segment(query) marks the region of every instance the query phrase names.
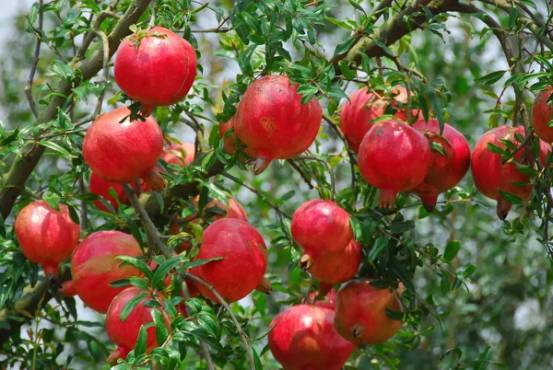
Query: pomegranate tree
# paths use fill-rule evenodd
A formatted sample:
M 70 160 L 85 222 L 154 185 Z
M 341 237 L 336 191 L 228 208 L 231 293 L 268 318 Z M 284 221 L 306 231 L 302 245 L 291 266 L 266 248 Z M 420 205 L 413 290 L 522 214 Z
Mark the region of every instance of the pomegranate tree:
M 431 153 L 429 143 L 424 135 L 404 122 L 397 120 L 385 120 L 374 124 L 364 137 L 359 149 L 358 162 L 361 174 L 368 183 L 380 190 L 379 201 L 380 206 L 386 208 L 394 207 L 397 193 L 413 190 L 424 181 L 430 166 Z
M 91 173 L 89 183 L 89 189 L 91 193 L 96 195 L 102 198 L 113 206 L 113 208 L 117 210 L 119 206 L 119 203 L 128 204 L 128 200 L 124 191 L 122 184 L 112 181 L 106 180 L 100 176 L 96 175 L 95 173 Z M 99 200 L 95 200 L 94 205 L 99 209 L 105 211 L 110 210 Z M 115 193 L 116 197 L 112 196 L 112 192 Z
M 196 53 L 190 43 L 178 35 L 165 28 L 157 26 L 145 31 L 140 31 L 126 38 L 119 46 L 114 63 L 114 70 L 115 80 L 120 88 L 132 99 L 141 103 L 145 114 L 149 114 L 154 107 L 174 104 L 183 99 L 191 88 L 196 75 Z
M 362 246 L 357 242 L 352 240 L 343 251 L 324 253 L 319 253 L 305 252 L 301 258 L 301 263 L 310 273 L 313 277 L 323 283 L 334 284 L 346 281 L 352 279 L 357 273 L 361 262 L 362 254 Z
M 432 119 L 428 121 L 419 120 L 412 126 L 416 129 L 422 132 L 427 136 L 431 143 L 437 144 L 440 149 L 431 150 L 430 161 L 430 167 L 424 181 L 415 188 L 414 192 L 418 194 L 421 198 L 425 208 L 430 211 L 434 209 L 437 201 L 438 194 L 454 187 L 460 182 L 468 170 L 470 163 L 470 147 L 464 135 L 448 124 L 444 125 L 443 135 L 440 135 L 440 126 L 438 120 Z
M 130 121 L 130 111 L 126 108 L 118 108 L 108 113 L 98 116 L 86 133 L 83 144 L 83 156 L 85 161 L 96 174 L 108 180 L 123 183 L 133 182 L 139 178 L 148 176 L 162 153 L 163 147 L 163 135 L 155 120 L 151 117 L 147 117 L 144 121 L 140 120 Z
M 304 105 L 301 101 L 301 96 L 297 91 L 297 85 L 290 81 L 287 76 L 270 75 L 261 78 L 253 82 L 247 89 L 238 107 L 237 117 L 233 125 L 237 138 L 247 147 L 246 154 L 255 155 L 257 172 L 263 170 L 272 159 L 282 159 L 291 158 L 305 151 L 314 141 L 320 126 L 322 115 L 322 109 L 317 99 L 312 99 Z
M 135 347 L 140 331 L 140 327 L 153 323 L 152 312 L 152 308 L 145 305 L 153 297 L 136 287 L 128 287 L 116 295 L 111 302 L 107 311 L 105 325 L 107 333 L 110 339 L 117 345 L 117 349 L 110 355 L 108 362 L 114 363 L 118 358 L 124 358 Z M 146 329 L 147 336 L 146 343 L 146 350 L 149 351 L 158 346 L 155 328 L 153 325 Z M 145 295 L 132 310 L 126 319 L 122 319 L 121 315 L 127 303 L 140 295 Z M 170 326 L 167 317 L 165 317 L 167 326 Z
M 263 238 L 256 228 L 241 219 L 223 218 L 216 221 L 205 229 L 203 236 L 203 242 L 196 258 L 201 259 L 223 258 L 219 260 L 210 262 L 192 269 L 191 273 L 201 278 L 213 286 L 227 302 L 234 302 L 244 297 L 256 288 L 264 284 L 264 275 L 267 263 L 266 258 L 266 248 Z M 205 286 L 198 283 L 196 286 L 201 295 L 217 303 L 218 301 L 214 294 Z
M 42 266 L 46 275 L 54 276 L 58 274 L 59 264 L 71 255 L 79 240 L 80 232 L 80 226 L 71 219 L 68 207 L 65 205 L 59 205 L 59 210 L 55 210 L 44 201 L 38 200 L 32 202 L 23 208 L 17 215 L 14 226 L 16 236 L 23 253 L 27 259 Z
M 284 370 L 340 370 L 354 350 L 354 346 L 338 334 L 333 323 L 335 313 L 333 309 L 323 306 L 300 304 L 289 308 L 275 317 L 270 326 L 271 330 L 268 339 L 269 347 L 274 357 L 282 366 Z
M 115 257 L 120 256 L 126 256 L 137 257 L 143 255 L 139 245 L 133 236 L 119 231 L 100 231 L 91 234 L 78 245 L 73 254 L 71 264 L 72 280 L 64 283 L 61 291 L 66 295 L 77 294 L 86 305 L 99 312 L 106 312 L 111 301 L 123 288 L 117 288 L 109 286 L 112 282 L 122 279 L 140 275 L 140 271 L 131 265 L 122 265 L 122 261 Z
M 322 253 L 327 252 L 335 252 L 344 250 L 353 238 L 353 234 L 350 223 L 350 216 L 346 211 L 333 201 L 327 200 L 316 199 L 305 202 L 294 212 L 291 223 L 291 228 L 292 234 L 297 243 L 302 246 L 303 250 Z
M 535 132 L 541 139 L 548 143 L 553 143 L 553 127 L 548 126 L 553 118 L 553 104 L 550 100 L 551 96 L 553 93 L 553 86 L 548 86 L 540 93 L 539 93 L 533 105 L 532 112 L 532 124 Z
M 513 127 L 504 125 L 488 131 L 481 136 L 474 149 L 471 160 L 471 166 L 474 182 L 479 191 L 488 197 L 497 201 L 497 214 L 500 219 L 506 218 L 512 206 L 511 202 L 505 197 L 506 193 L 518 197 L 521 201 L 526 201 L 531 197 L 532 187 L 529 176 L 520 171 L 517 167 L 516 162 L 527 164 L 531 163 L 533 155 L 526 147 L 522 147 L 515 134 L 526 136 L 524 126 Z M 516 151 L 510 160 L 504 162 L 500 154 L 490 150 L 490 145 L 503 149 L 507 146 L 503 142 L 509 142 L 517 147 Z M 547 144 L 540 142 L 540 156 L 543 162 L 549 149 Z
M 343 337 L 360 346 L 370 344 L 382 343 L 386 341 L 396 333 L 401 327 L 401 321 L 389 317 L 387 310 L 392 311 L 400 311 L 401 309 L 399 298 L 399 293 L 393 292 L 388 289 L 381 289 L 376 287 L 366 280 L 354 280 L 345 285 L 337 294 L 336 303 L 335 325 L 337 330 Z

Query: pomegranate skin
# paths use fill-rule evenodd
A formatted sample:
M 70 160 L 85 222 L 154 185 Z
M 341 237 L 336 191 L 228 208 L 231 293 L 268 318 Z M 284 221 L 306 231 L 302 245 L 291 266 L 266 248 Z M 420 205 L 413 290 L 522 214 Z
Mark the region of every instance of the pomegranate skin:
M 257 159 L 268 161 L 275 159 L 284 159 L 293 157 L 303 152 L 313 143 L 320 127 L 322 115 L 322 109 L 317 99 L 312 99 L 306 104 L 301 104 L 301 96 L 297 91 L 297 85 L 289 81 L 288 77 L 274 75 L 263 77 L 253 82 L 247 89 L 238 107 L 237 117 L 233 124 L 236 136 L 247 148 L 247 153 L 256 155 Z
M 328 200 L 315 199 L 303 203 L 294 213 L 291 223 L 291 231 L 294 238 L 299 245 L 305 250 L 314 253 L 337 252 L 345 249 L 346 247 L 353 238 L 353 233 L 350 224 L 350 218 L 348 213 L 335 202 Z
M 525 137 L 525 130 L 523 126 L 514 127 L 503 125 L 488 131 L 481 136 L 476 145 L 473 151 L 471 159 L 471 168 L 474 182 L 479 191 L 489 198 L 497 200 L 497 214 L 500 219 L 505 219 L 510 211 L 512 204 L 502 196 L 501 192 L 505 192 L 516 196 L 523 201 L 527 201 L 531 197 L 532 188 L 529 177 L 521 172 L 516 168 L 516 164 L 511 161 L 503 163 L 500 155 L 489 150 L 487 144 L 492 144 L 500 148 L 505 147 L 501 140 L 508 140 L 517 145 L 521 145 L 515 137 L 516 132 Z M 525 155 L 525 150 L 521 149 L 515 154 L 514 159 L 523 162 L 529 162 Z M 542 141 L 540 144 L 540 155 L 543 162 L 549 149 L 548 145 Z
M 181 167 L 185 167 L 192 163 L 195 157 L 195 145 L 192 143 L 184 142 L 182 143 L 172 144 L 167 147 L 164 151 L 161 157 L 165 162 L 169 164 L 173 164 L 177 165 Z
M 244 297 L 263 283 L 267 263 L 266 258 L 266 247 L 262 236 L 255 228 L 245 221 L 239 219 L 223 218 L 216 221 L 204 230 L 203 241 L 197 256 L 198 259 L 206 259 L 222 257 L 222 260 L 210 262 L 192 269 L 191 273 L 209 282 L 227 302 L 234 302 Z M 200 283 L 196 284 L 201 295 L 215 302 L 219 301 L 212 292 Z
M 47 276 L 57 276 L 59 269 L 59 264 L 70 256 L 79 241 L 80 230 L 80 226 L 70 218 L 69 210 L 66 205 L 60 205 L 58 211 L 49 206 L 45 201 L 39 200 L 30 203 L 21 210 L 16 217 L 14 227 L 16 236 L 23 253 L 26 258 L 33 262 L 42 266 Z
M 109 283 L 122 279 L 141 275 L 140 271 L 131 265 L 121 265 L 122 261 L 115 257 L 120 256 L 138 257 L 143 255 L 138 243 L 131 235 L 118 231 L 100 231 L 91 234 L 78 245 L 73 254 L 71 262 L 72 280 L 63 284 L 62 293 L 73 293 L 78 295 L 86 305 L 97 311 L 102 313 L 106 312 L 111 301 L 125 287 L 119 288 L 111 287 Z
M 363 280 L 356 280 L 350 282 L 338 291 L 336 302 L 336 311 L 334 323 L 338 333 L 351 342 L 359 346 L 370 344 L 383 343 L 393 336 L 401 328 L 402 322 L 399 320 L 393 320 L 387 315 L 386 310 L 397 311 L 401 308 L 398 295 L 392 292 L 388 289 L 380 289 L 373 286 L 369 281 Z
M 396 120 L 387 120 L 375 123 L 365 136 L 360 146 L 358 160 L 361 175 L 371 185 L 380 190 L 379 201 L 381 207 L 388 208 L 394 207 L 397 193 L 412 190 L 422 183 L 428 172 L 430 165 L 431 154 L 429 142 L 424 135 L 404 122 Z
M 269 347 L 274 357 L 282 366 L 284 370 L 340 370 L 344 365 L 354 349 L 353 345 L 338 334 L 333 324 L 334 316 L 334 309 L 313 305 L 301 304 L 289 308 L 275 317 L 271 324 L 271 330 L 268 337 Z
M 138 295 L 145 292 L 136 287 L 128 287 L 116 295 L 111 302 L 107 311 L 105 325 L 108 336 L 118 347 L 110 357 L 110 362 L 113 362 L 119 358 L 124 358 L 135 347 L 140 331 L 141 326 L 149 324 L 153 322 L 152 313 L 152 309 L 144 305 L 151 297 L 147 296 L 135 306 L 125 321 L 120 320 L 120 315 L 127 303 Z M 146 329 L 147 336 L 146 343 L 146 349 L 148 352 L 157 346 L 157 340 L 154 325 Z
M 435 142 L 441 145 L 444 154 L 431 150 L 430 168 L 423 182 L 413 190 L 421 197 L 424 207 L 429 211 L 434 210 L 439 193 L 447 191 L 457 185 L 465 175 L 468 170 L 470 163 L 470 147 L 464 135 L 449 124 L 445 124 L 442 136 L 440 136 L 440 126 L 438 120 L 432 119 L 427 122 L 423 120 L 419 120 L 412 126 L 426 135 L 431 142 Z
M 302 265 L 307 268 L 313 277 L 323 283 L 334 284 L 346 281 L 351 279 L 356 275 L 359 268 L 362 256 L 362 246 L 357 242 L 353 240 L 343 250 L 338 252 L 315 254 L 311 254 L 307 252 L 302 256 L 301 261 Z
M 128 204 L 128 200 L 125 194 L 123 186 L 119 183 L 106 180 L 99 176 L 94 173 L 91 173 L 89 183 L 89 189 L 91 193 L 103 198 L 111 204 L 116 211 L 119 207 L 119 203 Z M 103 211 L 110 211 L 100 200 L 95 200 L 94 205 L 99 209 Z M 117 199 L 110 194 L 110 190 L 112 190 L 117 194 Z
M 196 74 L 196 53 L 190 43 L 168 29 L 161 27 L 154 27 L 147 31 L 145 36 L 134 34 L 125 39 L 119 46 L 114 64 L 114 72 L 115 80 L 120 88 L 132 99 L 141 103 L 144 107 L 145 114 L 149 112 L 155 107 L 175 104 L 184 98 L 193 84 Z
M 540 93 L 539 93 L 532 107 L 532 124 L 535 132 L 541 139 L 548 143 L 553 143 L 553 127 L 549 127 L 548 123 L 553 117 L 553 104 L 547 102 L 553 93 L 553 86 L 548 86 Z
M 83 156 L 85 161 L 96 174 L 108 180 L 123 183 L 129 183 L 148 174 L 161 156 L 163 148 L 163 135 L 155 120 L 151 117 L 146 118 L 145 121 L 137 120 L 131 122 L 129 118 L 130 112 L 127 108 L 119 108 L 99 116 L 87 131 L 83 144 Z

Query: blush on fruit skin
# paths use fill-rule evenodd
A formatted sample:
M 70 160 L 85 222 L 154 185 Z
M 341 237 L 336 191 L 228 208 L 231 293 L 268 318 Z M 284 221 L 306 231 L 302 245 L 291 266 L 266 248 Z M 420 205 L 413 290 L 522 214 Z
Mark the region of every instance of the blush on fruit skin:
M 21 210 L 16 217 L 14 227 L 16 236 L 23 253 L 27 259 L 37 264 L 42 265 L 47 276 L 57 276 L 59 271 L 59 264 L 69 257 L 79 241 L 80 231 L 80 226 L 71 219 L 68 207 L 65 205 L 59 205 L 59 211 L 52 208 L 44 201 L 38 200 L 30 203 Z
M 213 223 L 205 229 L 202 244 L 196 259 L 206 259 L 222 257 L 222 260 L 211 262 L 191 269 L 190 273 L 201 278 L 213 286 L 227 302 L 234 302 L 244 297 L 263 283 L 267 263 L 266 256 L 266 247 L 262 236 L 254 227 L 245 221 L 239 219 L 223 218 Z M 195 284 L 201 295 L 215 302 L 219 301 L 212 292 L 201 283 Z
M 247 148 L 246 153 L 255 155 L 259 163 L 258 172 L 267 166 L 271 159 L 284 159 L 291 158 L 305 151 L 314 141 L 320 127 L 322 116 L 322 109 L 317 99 L 312 99 L 305 104 L 300 103 L 302 97 L 297 91 L 297 85 L 289 80 L 287 76 L 271 75 L 260 78 L 253 82 L 247 89 L 238 107 L 237 117 L 234 123 L 234 130 L 237 137 Z
M 113 363 L 119 358 L 124 358 L 135 346 L 142 326 L 147 325 L 153 322 L 152 313 L 152 308 L 144 306 L 146 302 L 152 298 L 148 295 L 135 306 L 124 322 L 119 316 L 128 302 L 144 292 L 136 287 L 128 287 L 115 296 L 111 302 L 107 311 L 105 325 L 107 333 L 112 342 L 116 344 L 117 348 L 110 356 L 108 362 Z M 147 336 L 146 343 L 146 349 L 148 352 L 158 346 L 156 334 L 154 325 L 146 329 Z M 168 321 L 168 317 L 164 318 Z
M 184 142 L 169 145 L 164 151 L 161 157 L 165 162 L 169 164 L 173 164 L 184 168 L 185 167 L 192 163 L 195 157 L 195 147 L 194 143 Z
M 334 322 L 338 333 L 351 342 L 359 346 L 371 344 L 383 343 L 393 336 L 401 328 L 402 322 L 399 320 L 394 320 L 387 315 L 386 311 L 400 311 L 401 308 L 398 294 L 386 289 L 375 288 L 368 280 L 355 280 L 350 282 L 340 289 L 337 295 L 336 302 L 336 312 Z
M 379 202 L 381 207 L 388 208 L 394 207 L 397 193 L 413 190 L 425 179 L 429 169 L 431 155 L 429 142 L 424 135 L 404 122 L 397 120 L 386 120 L 374 124 L 364 137 L 359 149 L 358 162 L 361 174 L 368 183 L 380 190 Z
M 128 37 L 119 46 L 114 64 L 114 76 L 119 87 L 132 99 L 139 102 L 143 105 L 143 110 L 147 115 L 155 107 L 175 104 L 184 98 L 193 84 L 196 74 L 196 54 L 189 42 L 166 28 L 156 26 L 147 31 L 145 35 L 135 34 Z
M 471 161 L 471 168 L 474 182 L 479 191 L 489 198 L 497 200 L 497 214 L 500 219 L 505 219 L 513 205 L 502 195 L 502 192 L 511 194 L 519 198 L 523 201 L 527 201 L 531 197 L 532 187 L 529 176 L 518 170 L 514 161 L 503 162 L 500 155 L 489 150 L 488 145 L 492 144 L 500 148 L 506 147 L 500 140 L 506 140 L 510 141 L 517 146 L 520 146 L 520 142 L 516 139 L 515 134 L 519 134 L 523 137 L 526 135 L 524 127 L 520 126 L 514 127 L 503 125 L 488 131 L 481 136 L 476 145 L 473 151 Z M 524 163 L 531 163 L 531 159 L 526 155 L 526 149 L 520 149 L 515 155 L 513 160 Z M 540 140 L 540 158 L 543 163 L 550 148 L 549 145 Z
M 357 274 L 361 262 L 362 254 L 362 246 L 357 242 L 352 240 L 343 251 L 315 254 L 311 254 L 307 252 L 301 257 L 301 262 L 308 270 L 313 277 L 323 283 L 330 284 L 334 284 L 350 280 Z
M 543 140 L 548 143 L 553 143 L 553 127 L 549 127 L 548 124 L 553 118 L 553 104 L 549 100 L 553 92 L 553 86 L 548 86 L 540 93 L 539 93 L 532 107 L 532 123 L 535 133 Z
M 350 216 L 346 211 L 333 201 L 328 200 L 314 199 L 304 203 L 294 212 L 291 223 L 291 231 L 294 238 L 299 245 L 305 250 L 316 254 L 330 252 L 337 252 L 345 249 L 353 238 L 353 232 L 350 223 Z
M 144 121 L 138 120 L 130 122 L 130 111 L 126 108 L 119 108 L 98 116 L 86 133 L 83 144 L 83 156 L 85 161 L 96 174 L 107 180 L 123 183 L 130 183 L 140 178 L 148 175 L 162 154 L 163 146 L 163 135 L 155 120 L 151 117 L 147 117 Z
M 271 329 L 268 339 L 269 347 L 274 357 L 282 366 L 284 370 L 340 370 L 346 362 L 354 349 L 353 345 L 338 334 L 333 324 L 334 316 L 334 310 L 323 306 L 301 304 L 289 308 L 276 316 L 270 325 Z
M 413 190 L 421 197 L 424 207 L 429 211 L 434 210 L 439 193 L 447 191 L 457 185 L 465 175 L 468 170 L 470 163 L 470 147 L 464 135 L 446 122 L 443 133 L 440 137 L 440 126 L 438 120 L 432 119 L 428 121 L 420 120 L 415 123 L 413 127 L 426 135 L 430 141 L 440 144 L 443 150 L 444 154 L 431 150 L 430 168 L 423 182 Z
M 123 186 L 119 183 L 106 180 L 100 176 L 96 175 L 95 173 L 91 173 L 89 183 L 89 189 L 91 193 L 103 198 L 112 205 L 115 210 L 117 210 L 119 206 L 119 203 L 128 204 L 129 202 L 125 194 Z M 99 209 L 103 211 L 110 211 L 100 200 L 95 200 L 94 205 Z M 110 190 L 116 193 L 117 199 L 112 196 Z
M 111 287 L 110 283 L 122 279 L 141 275 L 141 271 L 130 265 L 122 265 L 122 261 L 115 257 L 124 256 L 138 257 L 143 255 L 138 243 L 133 236 L 119 231 L 100 231 L 91 234 L 78 245 L 73 254 L 71 264 L 72 280 L 64 283 L 62 289 L 63 294 L 77 294 L 85 304 L 97 311 L 102 313 L 106 312 L 111 301 L 125 287 L 119 288 Z

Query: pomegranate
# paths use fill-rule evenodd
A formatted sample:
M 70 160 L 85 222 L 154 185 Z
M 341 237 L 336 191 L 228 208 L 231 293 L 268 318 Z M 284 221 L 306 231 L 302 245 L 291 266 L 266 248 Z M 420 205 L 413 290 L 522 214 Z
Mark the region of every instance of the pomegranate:
M 107 311 L 105 325 L 107 333 L 110 339 L 117 345 L 117 349 L 110 355 L 108 362 L 114 363 L 118 358 L 123 358 L 127 356 L 128 352 L 136 346 L 141 327 L 153 323 L 152 312 L 152 308 L 145 305 L 148 301 L 152 299 L 152 296 L 136 287 L 128 287 L 116 295 L 111 302 Z M 146 343 L 146 350 L 149 351 L 158 346 L 155 328 L 153 325 L 146 329 L 147 336 Z M 121 314 L 127 303 L 136 297 L 142 294 L 146 294 L 142 300 L 135 306 L 125 320 L 121 320 Z M 165 317 L 168 328 L 169 326 L 168 317 Z
M 247 148 L 246 153 L 256 156 L 256 172 L 262 171 L 272 159 L 284 159 L 293 157 L 305 151 L 314 141 L 320 126 L 322 115 L 322 109 L 317 99 L 312 99 L 306 104 L 301 104 L 301 96 L 297 91 L 297 85 L 289 81 L 288 77 L 272 75 L 263 77 L 253 82 L 246 91 L 238 107 L 237 117 L 233 124 L 236 136 Z
M 383 116 L 386 112 L 387 107 L 390 106 L 396 110 L 395 117 L 407 121 L 407 114 L 397 105 L 407 103 L 408 99 L 407 91 L 402 85 L 398 85 L 391 90 L 392 96 L 388 97 L 379 92 L 371 92 L 365 87 L 357 90 L 352 93 L 342 107 L 340 115 L 340 128 L 344 135 L 351 149 L 357 152 L 364 136 L 372 126 L 375 120 Z M 419 111 L 413 110 L 414 116 L 420 115 Z
M 467 172 L 470 162 L 470 148 L 465 136 L 447 123 L 445 124 L 443 133 L 441 136 L 439 123 L 436 119 L 432 119 L 427 122 L 423 120 L 418 121 L 412 126 L 416 129 L 422 132 L 428 137 L 430 141 L 439 144 L 444 151 L 441 153 L 432 149 L 430 159 L 430 167 L 426 176 L 423 182 L 417 186 L 414 190 L 421 198 L 425 208 L 430 211 L 434 209 L 437 201 L 438 194 L 452 188 L 458 184 Z
M 168 29 L 161 27 L 154 27 L 147 31 L 140 31 L 126 38 L 119 46 L 114 64 L 114 72 L 115 80 L 120 88 L 132 99 L 141 103 L 145 114 L 149 114 L 154 107 L 175 104 L 184 98 L 190 89 L 196 76 L 196 53 L 190 43 Z
M 71 219 L 68 207 L 65 205 L 60 205 L 58 211 L 49 206 L 45 201 L 39 200 L 32 202 L 23 208 L 17 215 L 14 226 L 16 236 L 23 253 L 27 259 L 42 266 L 47 276 L 55 276 L 58 274 L 59 264 L 71 255 L 71 253 L 79 241 L 80 230 L 80 226 Z
M 216 221 L 205 229 L 202 244 L 197 255 L 197 259 L 206 259 L 222 257 L 222 260 L 210 262 L 192 269 L 190 272 L 210 283 L 225 300 L 232 302 L 239 300 L 264 283 L 264 275 L 267 263 L 266 258 L 266 247 L 262 236 L 255 228 L 245 221 L 239 219 L 223 218 Z M 195 284 L 201 295 L 215 302 L 219 301 L 212 292 L 201 284 Z
M 313 291 L 308 294 L 306 302 L 320 307 L 325 307 L 330 309 L 335 310 L 336 295 L 336 291 L 330 285 L 328 291 L 325 295 L 321 286 L 321 291 Z M 323 287 L 326 288 L 328 287 Z
M 335 313 L 333 309 L 326 307 L 314 305 L 301 304 L 289 308 L 275 317 L 271 324 L 271 329 L 268 339 L 269 347 L 273 355 L 285 370 L 341 370 L 353 351 L 354 346 L 338 334 L 333 324 Z
M 339 290 L 336 300 L 336 311 L 334 323 L 338 333 L 355 344 L 360 346 L 370 344 L 384 343 L 400 329 L 402 324 L 400 320 L 396 320 L 389 317 L 386 310 L 400 311 L 401 309 L 399 298 L 399 294 L 393 292 L 388 289 L 381 289 L 374 287 L 368 280 L 353 280 Z
M 535 132 L 541 139 L 548 143 L 553 143 L 553 128 L 548 125 L 553 117 L 553 105 L 550 101 L 550 98 L 553 93 L 553 86 L 547 86 L 537 97 L 533 105 L 532 112 L 532 124 Z
M 350 224 L 350 218 L 348 213 L 335 202 L 328 200 L 315 199 L 305 202 L 294 212 L 291 223 L 291 228 L 292 234 L 297 243 L 306 251 L 312 251 L 316 253 L 333 252 L 343 251 L 353 238 L 353 233 Z
M 116 211 L 119 207 L 119 203 L 128 204 L 128 200 L 125 194 L 123 186 L 119 183 L 106 180 L 99 176 L 91 172 L 89 184 L 91 193 L 96 195 L 102 198 L 111 204 Z M 103 211 L 110 211 L 100 200 L 95 200 L 94 203 L 97 208 Z M 113 197 L 110 191 L 115 193 L 117 197 Z
M 163 136 L 159 127 L 153 118 L 149 117 L 144 120 L 129 121 L 130 111 L 126 108 L 119 108 L 97 117 L 86 133 L 83 144 L 83 156 L 85 161 L 96 174 L 108 180 L 123 183 L 133 182 L 139 178 L 148 176 L 162 153 L 163 147 Z
M 422 183 L 426 176 L 430 166 L 431 152 L 429 143 L 425 136 L 404 122 L 396 120 L 386 120 L 374 124 L 364 137 L 359 149 L 358 162 L 361 174 L 368 183 L 380 190 L 379 203 L 381 207 L 390 208 L 395 207 L 395 200 L 398 192 L 408 191 L 412 190 Z
M 472 154 L 471 163 L 472 174 L 475 184 L 479 191 L 489 198 L 497 200 L 497 214 L 500 219 L 505 219 L 511 209 L 512 205 L 501 193 L 509 193 L 519 198 L 523 201 L 527 201 L 530 197 L 532 191 L 532 187 L 529 176 L 517 169 L 515 161 L 522 163 L 531 163 L 531 157 L 525 148 L 520 148 L 514 156 L 513 160 L 504 163 L 500 154 L 492 152 L 488 146 L 492 144 L 500 148 L 505 148 L 503 141 L 509 141 L 518 147 L 520 143 L 514 135 L 517 133 L 525 137 L 525 130 L 523 126 L 512 127 L 504 125 L 488 131 L 481 136 L 476 145 Z M 543 162 L 549 149 L 547 144 L 540 142 L 540 156 Z
M 234 131 L 227 135 L 226 133 L 230 130 L 234 130 L 234 122 L 236 118 L 236 115 L 230 119 L 226 122 L 220 123 L 219 128 L 219 134 L 223 141 L 223 147 L 226 152 L 233 155 L 236 151 L 237 139 Z
M 183 168 L 189 165 L 194 160 L 195 154 L 195 144 L 186 142 L 184 143 L 178 143 L 172 144 L 165 148 L 160 158 L 168 164 L 176 165 Z M 141 184 L 141 190 L 144 192 L 149 192 L 153 190 L 158 191 L 162 190 L 166 185 L 162 175 L 164 171 L 157 163 L 148 173 L 147 175 L 143 176 L 143 181 Z
M 139 245 L 133 236 L 119 231 L 100 231 L 91 234 L 78 245 L 73 254 L 71 264 L 72 280 L 64 283 L 61 292 L 67 295 L 76 294 L 81 298 L 83 302 L 93 309 L 99 312 L 106 312 L 111 301 L 123 288 L 110 287 L 110 283 L 122 279 L 140 275 L 140 271 L 131 265 L 122 265 L 122 261 L 115 257 L 120 256 L 126 256 L 137 257 L 142 255 Z
M 362 248 L 360 244 L 352 240 L 343 251 L 324 253 L 319 254 L 307 252 L 302 256 L 301 261 L 302 265 L 309 270 L 310 274 L 316 279 L 323 283 L 334 284 L 352 279 L 356 275 L 360 265 L 362 254 Z

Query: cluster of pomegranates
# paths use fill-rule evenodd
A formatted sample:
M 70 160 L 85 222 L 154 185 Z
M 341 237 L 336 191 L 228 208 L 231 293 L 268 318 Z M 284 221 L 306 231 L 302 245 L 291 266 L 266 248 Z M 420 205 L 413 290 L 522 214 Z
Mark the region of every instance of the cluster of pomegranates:
M 438 195 L 457 185 L 463 178 L 471 164 L 474 181 L 478 189 L 485 195 L 497 201 L 497 214 L 503 220 L 512 206 L 508 199 L 510 194 L 525 202 L 530 198 L 532 188 L 529 176 L 520 170 L 517 165 L 531 165 L 535 156 L 524 144 L 526 135 L 524 127 L 500 126 L 485 133 L 478 141 L 471 155 L 469 145 L 463 134 L 449 124 L 444 124 L 443 131 L 436 119 L 424 120 L 421 113 L 413 109 L 407 113 L 399 103 L 406 102 L 407 93 L 403 87 L 392 88 L 392 97 L 369 91 L 365 88 L 355 91 L 343 107 L 341 112 L 340 127 L 351 149 L 357 152 L 360 173 L 367 182 L 380 190 L 379 203 L 381 207 L 394 207 L 397 192 L 410 192 L 418 195 L 426 209 L 431 210 L 435 207 Z M 533 121 L 534 130 L 543 141 L 540 141 L 540 156 L 543 162 L 553 140 L 553 129 L 546 124 L 551 118 L 551 105 L 546 103 L 552 88 L 547 88 L 538 98 L 534 106 Z M 515 152 L 505 161 L 501 152 L 516 146 Z M 390 109 L 394 114 L 391 119 L 382 116 Z M 409 116 L 414 123 L 410 125 L 406 120 Z

